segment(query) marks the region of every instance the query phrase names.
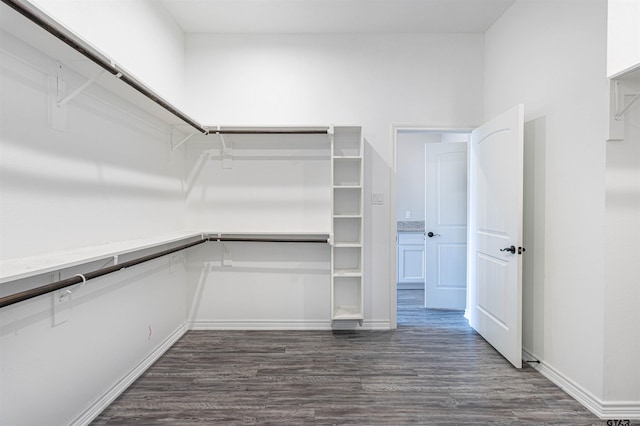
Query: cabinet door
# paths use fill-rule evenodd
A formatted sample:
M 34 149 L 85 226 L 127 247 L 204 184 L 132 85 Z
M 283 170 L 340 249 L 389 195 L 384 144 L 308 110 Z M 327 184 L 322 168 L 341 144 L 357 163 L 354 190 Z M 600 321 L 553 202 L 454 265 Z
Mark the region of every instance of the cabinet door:
M 424 245 L 398 245 L 398 283 L 424 283 Z

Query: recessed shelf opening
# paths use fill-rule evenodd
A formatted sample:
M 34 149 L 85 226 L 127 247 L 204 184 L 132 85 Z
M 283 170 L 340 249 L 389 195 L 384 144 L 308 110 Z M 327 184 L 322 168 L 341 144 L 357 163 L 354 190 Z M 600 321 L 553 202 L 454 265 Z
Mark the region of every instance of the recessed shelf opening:
M 361 305 L 362 293 L 361 279 L 353 277 L 336 277 L 334 280 L 334 301 L 335 299 L 333 314 L 334 319 L 345 319 L 361 317 L 362 313 Z
M 334 158 L 334 174 L 333 185 L 337 187 L 344 186 L 361 186 L 361 158 Z
M 334 275 L 362 274 L 361 263 L 361 247 L 337 247 L 334 249 L 333 260 Z
M 336 216 L 346 216 L 361 215 L 361 188 L 334 188 L 334 197 L 333 214 Z

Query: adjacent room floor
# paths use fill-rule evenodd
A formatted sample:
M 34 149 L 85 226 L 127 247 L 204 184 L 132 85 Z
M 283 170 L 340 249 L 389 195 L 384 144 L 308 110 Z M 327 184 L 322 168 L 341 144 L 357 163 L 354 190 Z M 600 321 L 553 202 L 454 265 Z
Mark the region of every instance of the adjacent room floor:
M 200 424 L 453 424 L 494 425 L 534 424 L 603 425 L 602 421 L 528 365 L 518 372 L 468 326 L 460 311 L 435 311 L 422 308 L 422 290 L 401 290 L 398 294 L 398 329 L 394 331 L 328 332 L 318 331 L 190 331 L 94 421 L 94 425 L 163 424 L 177 425 Z

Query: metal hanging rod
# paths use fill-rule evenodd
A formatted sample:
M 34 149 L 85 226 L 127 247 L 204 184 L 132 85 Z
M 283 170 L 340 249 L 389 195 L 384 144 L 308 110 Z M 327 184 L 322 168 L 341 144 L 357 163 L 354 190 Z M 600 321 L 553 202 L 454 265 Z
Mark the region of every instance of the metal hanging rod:
M 289 243 L 328 243 L 328 238 L 284 238 L 256 237 L 227 237 L 221 236 L 219 237 L 209 237 L 208 241 L 223 242 L 266 242 Z
M 25 17 L 98 65 L 172 114 L 202 133 L 207 135 L 207 130 L 200 124 L 184 113 L 176 108 L 167 101 L 147 87 L 141 82 L 124 70 L 119 68 L 113 61 L 91 46 L 80 39 L 70 31 L 29 2 L 24 0 L 0 0 L 4 3 Z
M 62 280 L 0 298 L 0 308 L 7 306 L 33 298 L 68 287 L 85 282 L 88 280 L 112 273 L 124 269 L 180 251 L 206 242 L 209 239 L 203 239 L 193 242 L 152 254 L 90 272 L 76 275 L 72 277 Z
M 0 308 L 24 301 L 78 284 L 85 283 L 89 280 L 128 268 L 134 266 L 180 251 L 196 246 L 209 241 L 216 242 L 266 242 L 289 243 L 328 243 L 328 237 L 322 238 L 285 237 L 281 238 L 271 237 L 244 236 L 232 235 L 226 236 L 223 234 L 203 235 L 201 239 L 172 248 L 100 269 L 94 271 L 76 275 L 72 277 L 0 298 Z
M 324 129 L 240 129 L 226 129 L 228 130 L 223 129 L 217 130 L 213 129 L 209 129 L 206 134 L 225 135 L 231 135 L 235 134 L 242 135 L 250 135 L 254 134 L 258 135 L 279 134 L 328 134 L 328 130 Z

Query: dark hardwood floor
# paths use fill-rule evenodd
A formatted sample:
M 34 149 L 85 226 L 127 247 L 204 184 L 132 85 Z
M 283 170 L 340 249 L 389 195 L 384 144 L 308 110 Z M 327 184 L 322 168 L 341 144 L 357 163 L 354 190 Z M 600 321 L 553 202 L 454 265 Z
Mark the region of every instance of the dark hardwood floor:
M 94 421 L 95 425 L 277 424 L 282 425 L 313 424 L 424 424 L 521 425 L 602 425 L 606 424 L 529 366 L 517 371 L 476 333 L 470 329 L 460 311 L 435 311 L 422 308 L 422 290 L 401 290 L 398 299 L 398 329 L 394 331 L 329 332 L 301 331 L 193 331 L 188 333 Z

